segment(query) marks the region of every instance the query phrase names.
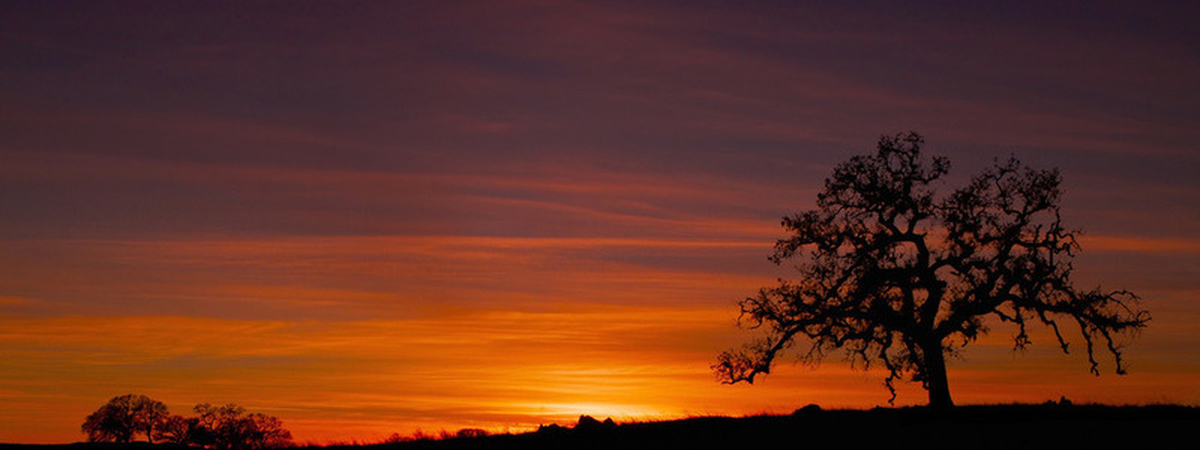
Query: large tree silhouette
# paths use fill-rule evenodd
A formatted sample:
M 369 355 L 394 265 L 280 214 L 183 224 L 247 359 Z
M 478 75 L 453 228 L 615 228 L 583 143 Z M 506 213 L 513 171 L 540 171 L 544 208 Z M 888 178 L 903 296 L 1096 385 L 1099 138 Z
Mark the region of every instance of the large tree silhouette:
M 756 375 L 769 373 L 775 358 L 801 340 L 809 344 L 798 352 L 801 360 L 815 363 L 839 348 L 862 369 L 879 363 L 889 372 L 884 383 L 895 400 L 895 381 L 907 376 L 927 389 L 931 408 L 947 408 L 953 405 L 947 381 L 946 358 L 987 332 L 986 317 L 1015 326 L 1014 345 L 1021 349 L 1031 343 L 1026 326 L 1039 323 L 1052 330 L 1061 349 L 1068 352 L 1067 331 L 1074 327 L 1084 343 L 1093 374 L 1100 374 L 1094 348 L 1101 344 L 1114 356 L 1117 373 L 1124 373 L 1119 334 L 1135 332 L 1149 322 L 1149 313 L 1138 307 L 1138 297 L 1128 291 L 1078 290 L 1073 286 L 1071 259 L 1079 248 L 1073 231 L 1064 227 L 1059 211 L 1060 175 L 1056 169 L 1035 170 L 1014 159 L 998 162 L 957 190 L 941 195 L 936 188 L 950 167 L 946 158 L 922 156 L 923 139 L 915 133 L 881 137 L 876 154 L 856 156 L 836 168 L 817 199 L 817 208 L 782 219 L 790 237 L 777 241 L 771 260 L 778 264 L 794 261 L 801 277 L 795 281 L 784 280 L 741 302 L 741 324 L 766 334 L 741 349 L 722 353 L 713 368 L 724 383 L 753 382 Z
M 166 405 L 143 395 L 127 394 L 112 399 L 87 417 L 81 428 L 91 442 L 111 442 L 130 443 L 136 434 L 143 433 L 151 443 L 157 427 L 168 415 Z

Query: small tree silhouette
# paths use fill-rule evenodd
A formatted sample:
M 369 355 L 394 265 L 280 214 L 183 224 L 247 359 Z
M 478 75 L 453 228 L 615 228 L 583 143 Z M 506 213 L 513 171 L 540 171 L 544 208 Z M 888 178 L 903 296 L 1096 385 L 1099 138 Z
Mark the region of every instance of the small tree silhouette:
M 145 435 L 148 441 L 153 442 L 156 427 L 169 415 L 165 404 L 142 395 L 126 394 L 112 399 L 86 418 L 81 430 L 88 435 L 88 440 L 92 442 L 113 442 L 130 443 L 136 434 L 141 433 Z
M 931 408 L 951 408 L 945 358 L 987 332 L 984 319 L 989 316 L 1015 325 L 1014 348 L 1030 345 L 1026 324 L 1038 322 L 1052 329 L 1063 352 L 1069 350 L 1058 321 L 1075 322 L 1085 344 L 1092 374 L 1099 374 L 1094 348 L 1099 341 L 1114 355 L 1117 374 L 1125 373 L 1117 334 L 1135 332 L 1151 320 L 1148 312 L 1138 308 L 1138 297 L 1129 291 L 1076 290 L 1071 282 L 1071 259 L 1079 248 L 1074 234 L 1063 226 L 1058 205 L 1060 176 L 1057 170 L 1034 170 L 1013 159 L 997 163 L 949 195 L 939 195 L 934 186 L 950 167 L 945 157 L 922 158 L 923 139 L 915 133 L 881 137 L 876 155 L 859 155 L 838 166 L 817 199 L 817 209 L 784 218 L 782 224 L 791 236 L 776 243 L 772 262 L 794 261 L 801 276 L 797 282 L 784 280 L 741 302 L 741 326 L 765 331 L 765 336 L 739 350 L 722 352 L 713 368 L 723 383 L 753 382 L 757 374 L 768 374 L 776 357 L 804 337 L 811 344 L 799 355 L 803 362 L 820 362 L 831 350 L 842 349 L 852 363 L 865 368 L 880 362 L 889 373 L 883 382 L 895 400 L 894 381 L 908 375 L 927 389 Z

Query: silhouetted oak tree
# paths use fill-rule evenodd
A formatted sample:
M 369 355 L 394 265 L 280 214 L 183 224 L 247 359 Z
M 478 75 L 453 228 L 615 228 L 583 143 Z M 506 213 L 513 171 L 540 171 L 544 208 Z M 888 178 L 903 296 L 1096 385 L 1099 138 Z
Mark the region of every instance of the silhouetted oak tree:
M 178 415 L 168 415 L 155 430 L 154 436 L 155 442 L 182 445 L 201 445 L 207 435 L 200 426 L 199 417 L 186 417 Z
M 188 423 L 191 443 L 205 447 L 226 450 L 258 450 L 271 448 L 290 447 L 292 444 L 290 432 L 282 427 L 282 423 L 278 418 L 257 413 L 246 414 L 245 409 L 235 404 L 216 406 L 205 403 L 197 405 L 194 409 L 199 416 L 195 423 Z
M 922 137 L 911 133 L 880 138 L 877 154 L 856 156 L 838 166 L 817 198 L 817 208 L 782 219 L 790 237 L 777 241 L 771 260 L 778 264 L 794 261 L 801 277 L 795 281 L 779 280 L 779 284 L 741 302 L 743 327 L 764 330 L 766 335 L 739 350 L 723 352 L 713 367 L 724 383 L 753 382 L 756 375 L 768 373 L 776 357 L 800 340 L 809 344 L 799 352 L 801 361 L 818 362 L 833 350 L 842 349 L 852 363 L 863 368 L 879 363 L 889 372 L 884 383 L 895 400 L 894 381 L 907 375 L 927 389 L 931 408 L 947 408 L 953 405 L 947 382 L 946 358 L 988 331 L 983 320 L 990 316 L 1015 326 L 1015 348 L 1031 344 L 1026 325 L 1039 322 L 1053 331 L 1063 352 L 1068 350 L 1064 323 L 1073 323 L 1085 344 L 1092 372 L 1099 375 L 1094 349 L 1098 343 L 1114 355 L 1117 373 L 1124 373 L 1118 334 L 1136 332 L 1150 321 L 1149 312 L 1138 308 L 1138 298 L 1128 291 L 1077 290 L 1072 283 L 1072 257 L 1079 248 L 1074 232 L 1064 227 L 1059 210 L 1060 176 L 1057 170 L 1034 170 L 1013 159 L 995 164 L 957 190 L 941 195 L 936 188 L 950 167 L 946 158 L 921 156 Z
M 148 441 L 153 442 L 154 430 L 169 415 L 165 404 L 142 395 L 126 394 L 112 399 L 86 418 L 81 430 L 87 434 L 89 442 L 111 442 L 130 443 L 136 434 L 141 433 L 145 435 Z

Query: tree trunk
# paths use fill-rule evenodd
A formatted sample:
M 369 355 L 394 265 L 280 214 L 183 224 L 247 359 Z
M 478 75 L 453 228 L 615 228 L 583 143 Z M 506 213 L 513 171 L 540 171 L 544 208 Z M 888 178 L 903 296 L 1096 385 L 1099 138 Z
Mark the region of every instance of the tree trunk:
M 947 410 L 954 407 L 949 390 L 944 353 L 940 342 L 931 345 L 927 345 L 923 348 L 925 367 L 925 384 L 929 397 L 929 407 L 935 410 Z

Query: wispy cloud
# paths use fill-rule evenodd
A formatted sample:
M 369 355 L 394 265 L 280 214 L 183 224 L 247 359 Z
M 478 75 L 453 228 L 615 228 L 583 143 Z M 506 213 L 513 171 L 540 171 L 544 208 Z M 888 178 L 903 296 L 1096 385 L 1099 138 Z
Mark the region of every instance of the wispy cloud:
M 340 322 L 307 321 L 247 321 L 176 317 L 77 317 L 0 320 L 4 380 L 10 395 L 0 398 L 2 404 L 54 391 L 65 383 L 91 386 L 65 391 L 73 410 L 86 411 L 102 400 L 89 392 L 147 391 L 179 410 L 199 401 L 238 401 L 250 407 L 281 415 L 301 439 L 345 439 L 344 426 L 358 427 L 362 439 L 379 439 L 394 431 L 478 426 L 524 430 L 543 422 L 571 422 L 580 414 L 611 415 L 620 420 L 648 420 L 689 414 L 783 412 L 797 404 L 819 403 L 828 407 L 873 404 L 885 396 L 877 375 L 860 375 L 833 361 L 819 371 L 786 370 L 754 387 L 719 387 L 706 369 L 715 349 L 737 341 L 727 308 L 615 307 L 566 308 L 556 311 L 460 310 L 434 317 Z M 1054 373 L 1056 387 L 1064 380 L 1081 381 L 1092 387 L 1066 393 L 1077 399 L 1100 395 L 1086 391 L 1113 381 L 1091 381 L 1082 362 L 1053 357 L 1054 345 L 1024 357 L 1015 366 L 1001 335 L 971 352 L 969 362 L 954 369 L 958 397 L 980 401 L 1042 400 L 1043 391 L 1020 393 L 1020 377 L 1032 364 Z M 1127 398 L 1187 382 L 1166 368 L 1142 372 L 1132 385 L 1124 383 Z M 921 393 L 910 386 L 904 388 L 902 402 L 921 403 Z M 76 417 L 62 417 L 55 420 L 74 423 Z
M 149 10 L 113 1 L 65 12 L 60 6 L 27 1 L 0 14 L 0 130 L 0 439 L 34 442 L 74 440 L 80 418 L 109 396 L 140 390 L 182 409 L 198 401 L 236 401 L 277 412 L 305 438 L 376 438 L 417 428 L 527 426 L 583 413 L 643 416 L 787 411 L 802 404 L 868 406 L 880 403 L 877 383 L 835 362 L 817 372 L 781 371 L 754 387 L 716 387 L 706 369 L 713 352 L 734 344 L 735 301 L 791 271 L 766 261 L 783 215 L 811 207 L 833 165 L 856 153 L 871 152 L 879 135 L 913 129 L 927 135 L 929 152 L 951 157 L 959 181 L 994 158 L 1012 154 L 1036 166 L 1063 170 L 1067 224 L 1084 228 L 1077 279 L 1140 292 L 1156 317 L 1126 389 L 1060 370 L 1052 354 L 1012 367 L 1004 336 L 994 336 L 951 372 L 960 400 L 1009 401 L 1063 395 L 1129 401 L 1197 398 L 1191 362 L 1196 358 L 1197 229 L 1199 60 L 1191 47 L 1193 6 L 1092 4 L 917 6 L 723 2 L 519 2 L 246 5 L 201 9 L 174 1 Z
M 1200 240 L 1184 238 L 1172 239 L 1168 238 L 1162 239 L 1137 236 L 1108 236 L 1084 235 L 1079 238 L 1081 244 L 1086 250 L 1101 251 L 1134 252 L 1190 253 L 1200 252 Z

